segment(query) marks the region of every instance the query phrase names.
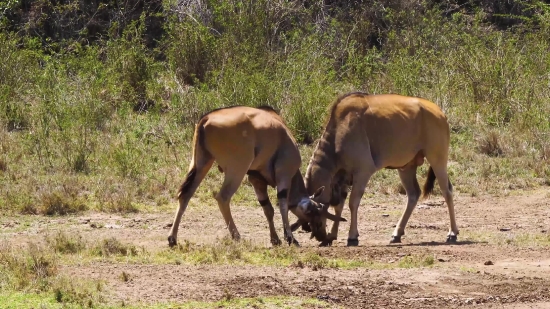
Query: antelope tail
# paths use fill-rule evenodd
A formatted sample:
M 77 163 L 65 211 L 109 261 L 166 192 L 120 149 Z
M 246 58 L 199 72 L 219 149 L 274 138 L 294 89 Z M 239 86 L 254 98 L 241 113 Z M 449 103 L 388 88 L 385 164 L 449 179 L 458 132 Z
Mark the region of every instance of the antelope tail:
M 433 191 L 434 186 L 436 178 L 436 176 L 434 172 L 432 167 L 430 166 L 428 173 L 428 176 L 424 185 L 423 189 L 422 200 L 430 196 Z M 453 189 L 452 182 L 451 184 L 450 179 L 448 179 L 448 186 L 450 191 L 454 190 Z
M 204 128 L 203 126 L 207 119 L 207 117 L 202 117 L 199 121 L 196 126 L 193 138 L 193 151 L 192 158 L 190 164 L 188 173 L 183 183 L 178 191 L 177 196 L 179 198 L 188 191 L 190 187 L 191 187 L 196 176 L 197 169 L 196 164 L 197 157 L 199 149 L 204 147 Z M 202 152 L 204 153 L 205 149 L 204 148 Z

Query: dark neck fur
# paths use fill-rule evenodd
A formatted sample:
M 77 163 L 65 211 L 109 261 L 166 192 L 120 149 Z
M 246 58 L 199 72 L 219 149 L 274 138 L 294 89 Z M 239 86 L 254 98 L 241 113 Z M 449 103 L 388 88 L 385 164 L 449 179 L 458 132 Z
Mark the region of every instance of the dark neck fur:
M 333 131 L 325 130 L 322 137 L 319 141 L 315 149 L 311 159 L 308 165 L 306 173 L 306 188 L 308 193 L 312 194 L 317 188 L 310 187 L 313 185 L 310 180 L 314 171 L 318 171 L 320 169 L 324 169 L 328 175 L 332 175 L 336 167 L 336 154 L 334 144 L 334 133 L 328 133 Z
M 301 199 L 309 196 L 305 186 L 303 177 L 299 169 L 293 177 L 291 182 L 290 191 L 288 196 L 289 200 L 289 208 L 291 208 L 295 206 L 299 203 Z

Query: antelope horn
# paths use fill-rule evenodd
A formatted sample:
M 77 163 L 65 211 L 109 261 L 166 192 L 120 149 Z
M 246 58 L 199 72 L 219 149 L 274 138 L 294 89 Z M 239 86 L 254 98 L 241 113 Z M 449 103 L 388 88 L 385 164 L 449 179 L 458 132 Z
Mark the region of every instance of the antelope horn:
M 328 212 L 328 208 L 331 206 L 328 204 L 322 204 L 322 210 L 321 210 L 323 214 L 326 218 L 331 220 L 334 221 L 338 221 L 347 222 L 346 218 L 338 217 L 337 216 Z
M 327 219 L 329 219 L 333 221 L 337 221 L 346 222 L 348 221 L 344 218 L 340 217 L 338 217 L 335 215 L 327 212 L 325 215 Z

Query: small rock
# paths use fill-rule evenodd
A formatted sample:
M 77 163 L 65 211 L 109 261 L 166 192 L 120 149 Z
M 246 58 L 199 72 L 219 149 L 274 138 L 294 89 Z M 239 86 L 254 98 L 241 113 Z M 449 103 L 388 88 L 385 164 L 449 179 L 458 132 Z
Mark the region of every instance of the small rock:
M 88 218 L 89 219 L 85 219 L 81 220 L 81 224 L 87 224 L 92 220 Z
M 547 230 L 542 230 L 541 233 L 547 233 Z
M 173 223 L 169 223 L 164 226 L 165 229 L 170 228 L 173 226 Z
M 382 214 L 382 217 L 389 217 L 389 214 Z
M 114 224 L 109 224 L 105 225 L 105 228 L 114 229 L 118 229 L 122 227 L 122 226 Z
M 501 228 L 498 230 L 503 231 L 509 231 L 512 229 L 510 228 Z
M 493 265 L 495 264 L 491 261 L 489 260 L 485 262 L 484 265 Z
M 94 223 L 93 223 L 89 225 L 91 226 L 89 227 L 93 228 L 97 228 L 97 225 Z
M 438 258 L 438 261 L 441 262 L 445 262 L 447 261 L 442 258 Z

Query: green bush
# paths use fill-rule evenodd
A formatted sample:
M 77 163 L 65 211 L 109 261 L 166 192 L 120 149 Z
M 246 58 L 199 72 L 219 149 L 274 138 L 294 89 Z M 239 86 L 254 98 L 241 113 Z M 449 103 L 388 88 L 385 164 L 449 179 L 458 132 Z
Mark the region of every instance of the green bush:
M 201 115 L 215 108 L 233 105 L 255 106 L 268 104 L 278 109 L 299 143 L 310 145 L 320 136 L 330 105 L 339 94 L 359 90 L 371 93 L 397 93 L 427 98 L 443 108 L 453 130 L 451 156 L 456 187 L 475 194 L 475 190 L 533 186 L 547 183 L 548 173 L 533 163 L 549 161 L 547 136 L 550 132 L 549 76 L 550 8 L 542 1 L 516 1 L 509 7 L 481 0 L 458 6 L 453 0 L 444 7 L 433 1 L 403 1 L 383 0 L 364 5 L 359 2 L 342 2 L 337 5 L 327 5 L 322 2 L 272 1 L 165 1 L 161 8 L 158 0 L 146 0 L 143 7 L 115 13 L 109 5 L 101 5 L 94 19 L 98 28 L 64 33 L 64 29 L 82 29 L 81 20 L 74 11 L 80 9 L 86 17 L 90 9 L 76 0 L 64 8 L 39 0 L 31 0 L 29 7 L 42 8 L 43 16 L 31 16 L 30 8 L 1 0 L 0 36 L 0 96 L 0 210 L 13 212 L 63 214 L 94 208 L 104 211 L 126 212 L 137 211 L 137 205 L 159 205 L 171 200 L 187 169 L 194 127 Z M 389 192 L 386 187 L 398 179 L 383 173 L 373 178 L 386 188 L 374 192 Z M 45 31 L 46 21 L 53 21 L 51 32 Z M 196 195 L 204 195 L 209 189 L 200 187 Z M 514 164 L 521 164 L 526 169 L 512 169 Z

